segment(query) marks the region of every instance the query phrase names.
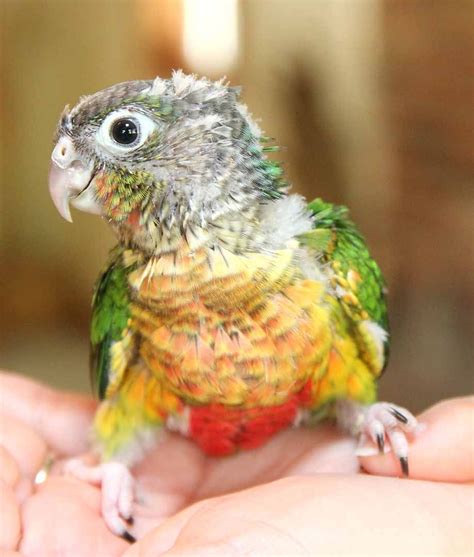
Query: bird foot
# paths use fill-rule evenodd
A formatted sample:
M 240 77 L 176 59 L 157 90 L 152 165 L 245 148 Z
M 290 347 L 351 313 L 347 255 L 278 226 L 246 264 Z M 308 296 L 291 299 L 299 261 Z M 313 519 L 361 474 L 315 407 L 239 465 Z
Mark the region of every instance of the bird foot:
M 405 477 L 409 475 L 408 456 L 408 443 L 407 434 L 417 433 L 422 427 L 408 410 L 391 403 L 383 402 L 378 402 L 368 406 L 364 406 L 348 401 L 341 401 L 342 404 L 338 407 L 338 417 L 343 426 L 359 435 L 359 442 L 356 451 L 357 456 L 371 456 L 378 453 L 383 454 L 392 450 L 400 462 L 402 473 Z
M 96 485 L 101 485 L 101 509 L 104 520 L 112 532 L 132 543 L 136 540 L 128 530 L 133 524 L 132 508 L 133 506 L 135 482 L 129 470 L 124 464 L 117 462 L 107 462 L 94 466 L 88 465 L 79 459 L 71 459 L 65 463 L 64 471 L 82 481 Z

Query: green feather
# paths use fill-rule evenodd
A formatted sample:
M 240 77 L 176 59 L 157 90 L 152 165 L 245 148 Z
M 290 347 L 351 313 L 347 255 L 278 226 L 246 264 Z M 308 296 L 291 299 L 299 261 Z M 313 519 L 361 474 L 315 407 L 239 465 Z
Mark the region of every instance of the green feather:
M 349 212 L 347 208 L 326 202 L 318 198 L 311 202 L 308 207 L 314 217 L 314 229 L 300 236 L 301 242 L 315 251 L 324 262 L 330 264 L 337 275 L 345 278 L 351 270 L 357 272 L 361 278 L 354 293 L 361 307 L 368 314 L 369 318 L 387 331 L 389 327 L 385 297 L 385 283 L 381 270 L 370 254 L 365 240 L 349 217 Z M 343 307 L 351 319 L 357 320 L 349 306 Z M 385 362 L 388 358 L 388 340 L 385 344 Z
M 127 270 L 122 266 L 120 252 L 115 251 L 113 261 L 99 279 L 92 302 L 93 307 L 90 336 L 92 348 L 91 353 L 91 374 L 96 392 L 100 399 L 104 398 L 111 372 L 110 365 L 110 350 L 114 343 L 120 340 L 127 328 L 130 312 L 129 306 L 130 300 L 127 278 Z

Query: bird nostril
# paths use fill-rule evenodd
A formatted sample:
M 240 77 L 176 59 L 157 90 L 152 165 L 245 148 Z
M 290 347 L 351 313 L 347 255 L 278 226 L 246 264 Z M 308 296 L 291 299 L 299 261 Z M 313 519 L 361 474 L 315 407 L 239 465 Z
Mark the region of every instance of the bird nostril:
M 76 151 L 75 147 L 70 138 L 66 137 L 61 137 L 58 141 L 53 150 L 52 155 L 52 160 L 58 165 L 62 168 L 69 167 L 74 160 L 79 160 L 78 154 Z

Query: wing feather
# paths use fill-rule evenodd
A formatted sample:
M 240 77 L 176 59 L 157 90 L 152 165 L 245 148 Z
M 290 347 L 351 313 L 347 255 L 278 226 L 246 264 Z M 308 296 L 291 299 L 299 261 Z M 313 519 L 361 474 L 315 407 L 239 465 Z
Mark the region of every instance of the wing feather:
M 92 303 L 92 316 L 90 336 L 91 344 L 90 369 L 92 382 L 97 396 L 101 399 L 105 398 L 112 386 L 118 383 L 133 354 L 133 334 L 129 327 L 130 321 L 130 295 L 127 277 L 127 270 L 123 265 L 120 251 L 114 249 L 109 265 L 98 281 Z
M 377 376 L 382 372 L 387 362 L 389 349 L 388 334 L 389 329 L 385 296 L 385 283 L 381 270 L 370 254 L 365 240 L 349 217 L 349 212 L 347 208 L 316 199 L 308 205 L 314 217 L 315 228 L 300 237 L 303 244 L 312 250 L 329 268 L 333 290 L 351 326 L 352 332 L 358 343 L 361 356 Z

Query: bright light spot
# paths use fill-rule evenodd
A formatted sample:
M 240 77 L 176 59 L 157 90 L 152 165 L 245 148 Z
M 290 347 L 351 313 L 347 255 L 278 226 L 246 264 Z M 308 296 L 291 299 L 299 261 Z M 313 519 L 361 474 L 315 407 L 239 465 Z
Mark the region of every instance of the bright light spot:
M 47 472 L 43 467 L 42 469 L 38 471 L 35 477 L 34 482 L 37 486 L 38 485 L 45 482 L 44 481 L 47 479 Z
M 204 74 L 215 76 L 228 72 L 236 62 L 238 54 L 238 0 L 184 0 L 184 21 L 183 44 L 184 56 L 191 69 Z

